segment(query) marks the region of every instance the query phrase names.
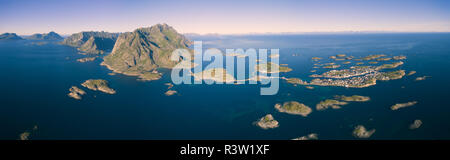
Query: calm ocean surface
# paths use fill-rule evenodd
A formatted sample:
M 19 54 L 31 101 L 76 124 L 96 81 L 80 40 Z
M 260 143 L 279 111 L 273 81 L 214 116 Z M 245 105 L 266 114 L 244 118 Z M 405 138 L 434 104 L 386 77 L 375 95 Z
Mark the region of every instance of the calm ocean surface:
M 351 132 L 355 126 L 360 124 L 377 130 L 370 139 L 450 139 L 450 66 L 450 34 L 437 33 L 433 34 L 360 34 L 338 35 L 275 35 L 253 36 L 191 36 L 190 40 L 203 40 L 203 48 L 280 48 L 280 63 L 286 63 L 294 71 L 287 73 L 281 73 L 281 76 L 299 78 L 309 80 L 313 64 L 310 57 L 317 56 L 327 60 L 329 56 L 341 53 L 358 57 L 371 54 L 402 55 L 408 56 L 404 65 L 398 67 L 407 71 L 416 70 L 416 74 L 397 80 L 382 82 L 378 80 L 377 85 L 365 88 L 320 87 L 310 90 L 302 86 L 294 86 L 280 80 L 280 90 L 276 96 L 260 96 L 260 85 L 177 85 L 172 88 L 180 94 L 172 96 L 165 96 L 168 87 L 164 83 L 171 82 L 169 70 L 160 80 L 148 82 L 137 81 L 135 77 L 119 75 L 110 76 L 107 68 L 99 65 L 102 59 L 97 59 L 92 62 L 80 63 L 75 60 L 86 56 L 78 54 L 76 49 L 51 42 L 39 46 L 31 40 L 15 41 L 0 41 L 0 69 L 2 77 L 0 81 L 0 139 L 18 139 L 19 134 L 38 125 L 38 130 L 31 134 L 30 139 L 290 139 L 317 132 L 319 139 L 354 139 Z M 322 111 L 315 110 L 307 117 L 278 113 L 274 108 L 274 104 L 294 100 L 314 108 L 317 103 L 334 95 L 355 95 L 369 96 L 371 100 L 367 102 L 352 102 L 338 110 L 330 109 Z M 70 86 L 78 86 L 87 79 L 104 79 L 109 81 L 110 87 L 116 90 L 117 94 L 111 95 L 83 88 L 87 93 L 82 100 L 76 100 L 67 96 Z M 264 130 L 252 124 L 255 120 L 269 113 L 280 123 L 280 128 Z M 418 101 L 417 105 L 395 111 L 390 110 L 391 104 Z M 416 119 L 420 119 L 424 122 L 420 129 L 409 130 L 409 125 Z M 417 76 L 432 76 L 423 81 L 414 81 Z M 317 69 L 317 73 L 323 73 L 326 69 Z

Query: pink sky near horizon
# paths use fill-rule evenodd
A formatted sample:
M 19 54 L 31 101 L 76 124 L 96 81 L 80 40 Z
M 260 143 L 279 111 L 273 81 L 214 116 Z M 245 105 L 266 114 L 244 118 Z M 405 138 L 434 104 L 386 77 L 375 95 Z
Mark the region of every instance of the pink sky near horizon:
M 389 32 L 450 32 L 450 15 L 449 2 L 436 0 L 424 1 L 417 0 L 379 1 L 352 0 L 334 1 L 325 0 L 313 1 L 293 1 L 289 0 L 277 1 L 208 1 L 204 0 L 194 1 L 124 1 L 120 0 L 64 1 L 43 0 L 39 1 L 15 0 L 0 0 L 0 32 L 12 32 L 22 35 L 29 35 L 35 33 L 44 33 L 52 31 L 65 35 L 83 31 L 127 32 L 142 27 L 147 27 L 159 23 L 166 23 L 172 26 L 181 33 L 191 33 L 206 34 L 210 33 L 227 34 L 306 32 L 372 31 Z

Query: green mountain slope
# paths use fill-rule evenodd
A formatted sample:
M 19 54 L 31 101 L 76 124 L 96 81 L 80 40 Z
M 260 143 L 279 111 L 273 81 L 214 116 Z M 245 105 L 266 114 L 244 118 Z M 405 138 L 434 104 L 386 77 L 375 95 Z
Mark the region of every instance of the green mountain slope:
M 73 34 L 69 37 L 65 38 L 62 44 L 78 48 L 80 51 L 91 54 L 101 54 L 112 49 L 116 40 L 119 35 L 119 33 L 97 32 L 81 32 L 79 33 Z
M 158 24 L 147 28 L 139 28 L 132 32 L 124 33 L 119 36 L 115 44 L 113 51 L 109 55 L 104 57 L 104 62 L 101 64 L 106 66 L 110 69 L 116 72 L 128 75 L 141 75 L 157 68 L 173 68 L 178 62 L 170 60 L 170 56 L 175 49 L 187 49 L 190 43 L 190 41 L 171 27 L 166 24 Z

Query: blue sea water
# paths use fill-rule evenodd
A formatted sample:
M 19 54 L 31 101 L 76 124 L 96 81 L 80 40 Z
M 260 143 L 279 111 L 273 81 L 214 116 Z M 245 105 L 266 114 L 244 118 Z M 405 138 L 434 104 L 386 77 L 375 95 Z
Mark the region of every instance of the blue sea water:
M 31 134 L 30 139 L 290 139 L 317 132 L 319 139 L 355 139 L 352 135 L 353 128 L 360 124 L 377 130 L 370 139 L 450 139 L 450 96 L 450 74 L 450 33 L 412 33 L 410 34 L 378 34 L 280 35 L 212 36 L 190 36 L 191 40 L 203 40 L 203 48 L 257 48 L 280 48 L 280 63 L 286 63 L 294 71 L 280 74 L 286 77 L 295 77 L 308 80 L 314 63 L 310 57 L 323 57 L 325 62 L 329 56 L 342 53 L 359 57 L 371 54 L 402 55 L 408 56 L 404 65 L 398 67 L 407 71 L 416 70 L 416 74 L 397 80 L 383 82 L 379 81 L 377 85 L 365 88 L 321 87 L 317 86 L 312 90 L 280 81 L 280 89 L 277 95 L 269 96 L 261 96 L 259 85 L 177 85 L 172 88 L 180 93 L 173 96 L 165 96 L 168 87 L 164 83 L 171 82 L 169 70 L 162 70 L 165 74 L 161 80 L 146 82 L 137 81 L 135 77 L 120 75 L 108 75 L 111 71 L 100 65 L 101 57 L 92 62 L 80 63 L 75 60 L 86 56 L 78 54 L 76 49 L 58 44 L 54 40 L 40 46 L 30 40 L 14 41 L 0 41 L 0 70 L 2 74 L 0 81 L 0 139 L 18 139 L 19 134 L 25 131 L 30 131 L 35 124 L 39 128 Z M 335 95 L 354 95 L 354 94 L 372 97 L 369 102 L 352 102 L 338 110 L 330 109 L 322 111 L 314 111 L 306 117 L 279 113 L 274 108 L 274 104 L 294 100 L 305 104 L 313 108 L 322 100 L 331 98 Z M 116 90 L 117 94 L 112 95 L 83 88 L 87 93 L 82 100 L 76 100 L 67 96 L 70 86 L 80 86 L 83 81 L 95 78 L 108 80 L 111 88 Z M 264 130 L 252 124 L 256 120 L 270 112 L 280 124 L 280 128 Z M 417 105 L 395 111 L 390 110 L 391 104 L 418 101 Z M 424 123 L 419 129 L 411 130 L 407 127 L 416 119 L 421 119 Z M 432 76 L 423 81 L 414 81 L 417 76 Z M 326 69 L 316 69 L 319 74 Z

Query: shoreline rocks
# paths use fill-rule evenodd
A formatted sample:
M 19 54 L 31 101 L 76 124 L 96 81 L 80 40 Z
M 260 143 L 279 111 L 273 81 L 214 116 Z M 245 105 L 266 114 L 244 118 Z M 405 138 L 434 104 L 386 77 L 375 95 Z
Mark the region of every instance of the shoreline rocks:
M 410 76 L 416 73 L 416 71 L 411 71 L 406 75 L 409 76 Z
M 375 132 L 376 130 L 374 129 L 370 130 L 366 130 L 366 128 L 362 125 L 358 125 L 358 127 L 357 125 L 353 131 L 353 136 L 357 138 L 368 138 L 372 136 Z
M 279 127 L 279 122 L 275 120 L 271 114 L 268 114 L 258 120 L 256 123 L 256 125 L 263 129 L 271 129 Z
M 370 100 L 370 97 L 363 96 L 357 95 L 348 96 L 342 95 L 335 95 L 335 99 L 343 101 L 352 102 L 352 101 L 357 102 L 365 102 Z
M 78 100 L 82 99 L 82 97 L 81 96 L 86 94 L 87 93 L 83 90 L 75 86 L 73 86 L 69 89 L 70 93 L 69 92 L 68 96 Z
M 418 103 L 417 101 L 410 101 L 412 102 L 402 103 L 398 103 L 392 106 L 391 105 L 391 110 L 398 110 L 398 109 L 412 106 Z
M 177 93 L 177 91 L 173 90 L 169 90 L 166 92 L 165 93 L 166 96 L 171 96 Z
M 347 102 L 343 102 L 336 100 L 330 99 L 326 99 L 326 100 L 319 102 L 316 106 L 316 110 L 320 110 L 318 111 L 324 110 L 329 108 L 336 109 L 340 109 L 342 105 L 346 105 L 348 104 Z
M 409 127 L 409 129 L 413 130 L 416 129 L 420 128 L 423 123 L 421 120 L 417 119 L 418 120 L 414 120 L 414 121 Z
M 87 58 L 83 58 L 77 59 L 78 62 L 83 63 L 93 61 L 98 57 L 85 57 Z
M 414 80 L 416 81 L 420 81 L 425 80 L 430 77 L 432 76 L 421 76 L 423 77 L 418 77 Z
M 304 117 L 305 117 L 312 112 L 312 109 L 305 105 L 301 103 L 294 101 L 288 101 L 290 102 L 285 102 L 283 105 L 279 104 L 277 104 L 274 106 L 279 112 L 291 114 L 296 115 L 300 115 Z
M 106 80 L 98 79 L 90 79 L 81 84 L 82 86 L 92 90 L 97 91 L 97 90 L 106 93 L 111 94 L 115 94 L 116 92 L 116 91 L 108 86 L 108 82 Z
M 293 140 L 318 140 L 318 134 L 314 133 L 310 133 L 312 134 L 309 134 L 305 136 L 300 137 L 292 139 Z

